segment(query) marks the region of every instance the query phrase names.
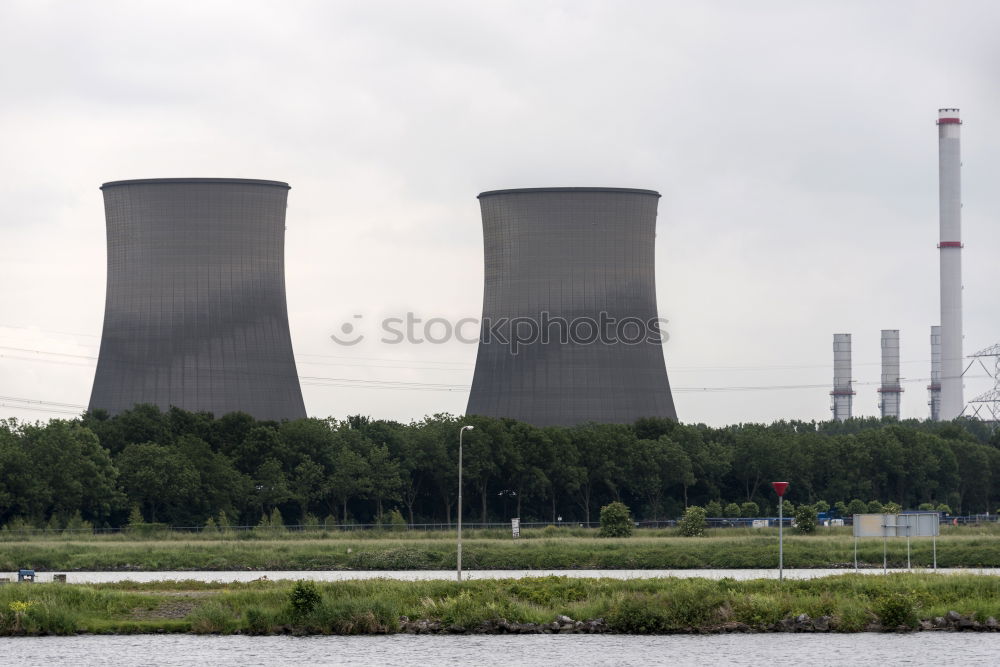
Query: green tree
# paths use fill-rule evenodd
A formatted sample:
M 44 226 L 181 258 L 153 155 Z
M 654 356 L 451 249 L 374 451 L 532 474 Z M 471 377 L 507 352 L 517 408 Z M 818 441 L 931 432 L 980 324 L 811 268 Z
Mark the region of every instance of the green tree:
M 256 494 L 256 504 L 262 514 L 270 514 L 277 505 L 290 500 L 293 496 L 286 476 L 279 461 L 272 457 L 268 457 L 259 467 L 253 477 L 253 481 Z
M 740 516 L 743 518 L 752 518 L 760 516 L 760 509 L 756 502 L 748 501 L 741 504 L 740 509 Z
M 174 448 L 153 443 L 127 445 L 119 456 L 117 461 L 121 476 L 122 485 L 130 499 L 144 507 L 151 522 L 165 521 L 170 522 L 178 508 L 182 508 L 199 490 L 199 476 L 195 467 Z
M 629 537 L 632 533 L 634 522 L 628 507 L 622 503 L 616 501 L 602 507 L 600 511 L 600 525 L 599 536 L 604 537 Z
M 679 524 L 679 531 L 682 536 L 691 537 L 703 536 L 706 526 L 706 513 L 703 508 L 696 506 L 690 506 L 686 510 Z
M 369 470 L 369 477 L 371 481 L 370 492 L 376 501 L 377 510 L 376 517 L 376 522 L 381 522 L 383 515 L 383 505 L 384 501 L 398 500 L 402 483 L 399 464 L 391 456 L 386 445 L 382 445 L 371 448 L 368 458 Z
M 237 471 L 228 456 L 219 452 L 213 451 L 208 442 L 194 435 L 182 433 L 178 436 L 174 447 L 180 456 L 189 462 L 198 475 L 198 489 L 181 508 L 177 508 L 174 519 L 189 525 L 197 525 L 221 512 L 228 512 L 233 515 L 237 515 L 237 509 L 246 508 L 253 492 L 253 482 L 249 477 Z M 210 426 L 204 426 L 196 419 L 195 424 L 198 430 L 208 430 Z M 178 416 L 175 420 L 185 422 Z
M 322 466 L 314 461 L 308 455 L 304 455 L 302 459 L 294 469 L 290 479 L 291 494 L 299 507 L 300 516 L 304 518 L 309 512 L 311 504 L 322 499 L 324 492 L 323 488 L 325 472 Z
M 868 505 L 859 499 L 852 499 L 847 507 L 847 515 L 852 516 L 858 514 L 863 514 L 868 513 Z
M 724 510 L 724 516 L 728 518 L 737 518 L 741 516 L 741 508 L 736 502 L 732 502 L 725 505 Z
M 35 497 L 41 506 L 33 509 L 41 511 L 40 516 L 70 516 L 79 509 L 86 520 L 103 521 L 122 505 L 123 499 L 117 488 L 118 472 L 109 455 L 93 432 L 77 423 L 54 419 L 47 425 L 24 426 L 21 430 L 21 443 L 35 469 L 32 474 L 37 484 L 31 491 L 40 495 Z M 11 471 L 4 469 L 4 475 L 9 476 Z
M 500 475 L 505 463 L 504 458 L 510 451 L 510 435 L 504 422 L 496 419 L 480 417 L 467 418 L 475 428 L 466 432 L 463 437 L 463 483 L 475 491 L 481 502 L 480 520 L 485 524 L 488 520 L 488 502 L 490 498 L 490 486 Z M 452 436 L 458 438 L 457 432 Z
M 707 515 L 714 518 L 723 517 L 723 509 L 720 501 L 716 500 L 712 500 L 705 507 Z
M 354 499 L 369 494 L 372 485 L 369 462 L 346 445 L 341 445 L 334 457 L 333 467 L 322 488 L 324 497 L 327 498 L 328 508 L 331 514 L 336 514 L 338 510 L 342 510 L 343 523 L 348 523 L 348 503 Z
M 815 532 L 817 524 L 817 513 L 814 506 L 806 504 L 802 504 L 796 510 L 794 515 L 795 519 L 795 528 L 798 533 L 809 534 Z

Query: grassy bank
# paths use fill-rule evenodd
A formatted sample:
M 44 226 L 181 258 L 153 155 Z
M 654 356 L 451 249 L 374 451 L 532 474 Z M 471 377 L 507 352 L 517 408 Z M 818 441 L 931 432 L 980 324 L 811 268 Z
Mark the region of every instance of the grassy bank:
M 311 604 L 292 604 L 292 582 L 267 582 L 221 585 L 192 582 L 128 583 L 89 586 L 58 584 L 8 585 L 0 587 L 0 635 L 41 634 L 185 632 L 233 634 L 366 634 L 402 632 L 612 632 L 640 634 L 682 632 L 770 631 L 855 631 L 945 628 L 996 629 L 995 617 L 1000 616 L 1000 582 L 994 576 L 903 574 L 875 577 L 850 574 L 807 581 L 666 579 L 631 580 L 546 578 L 464 582 L 353 581 L 318 584 Z
M 50 571 L 111 570 L 345 570 L 452 569 L 455 565 L 455 537 L 438 534 L 434 538 L 275 539 L 159 540 L 36 540 L 0 543 L 0 571 L 12 571 L 24 567 Z M 544 538 L 523 540 L 474 538 L 463 540 L 463 564 L 470 569 L 642 569 L 765 568 L 776 566 L 776 537 L 754 533 L 723 534 L 705 538 L 639 537 L 616 539 L 589 537 Z M 854 565 L 854 542 L 850 534 L 802 536 L 785 536 L 785 565 L 792 568 L 843 567 Z M 966 533 L 945 535 L 938 539 L 937 560 L 939 567 L 1000 567 L 1000 541 L 995 536 Z M 882 541 L 868 539 L 859 541 L 858 559 L 863 566 L 882 566 Z M 911 541 L 911 560 L 913 567 L 929 567 L 932 563 L 932 544 L 929 538 Z M 889 566 L 906 566 L 906 546 L 904 540 L 889 540 Z

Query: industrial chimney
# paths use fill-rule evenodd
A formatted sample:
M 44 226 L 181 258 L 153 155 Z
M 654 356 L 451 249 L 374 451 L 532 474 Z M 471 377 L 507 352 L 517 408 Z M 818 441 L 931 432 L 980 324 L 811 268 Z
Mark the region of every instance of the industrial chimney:
M 880 397 L 879 404 L 882 418 L 893 417 L 899 420 L 900 414 L 900 395 L 903 391 L 900 382 L 899 330 L 881 330 L 881 385 L 878 390 Z
M 852 388 L 852 367 L 851 334 L 834 334 L 833 344 L 834 360 L 834 378 L 833 389 L 830 393 L 832 398 L 831 408 L 834 420 L 843 421 L 852 417 L 852 407 L 853 397 L 855 393 Z
M 930 339 L 931 347 L 931 382 L 928 386 L 929 395 L 930 419 L 934 421 L 939 421 L 941 412 L 941 326 L 932 326 Z
M 963 360 L 961 254 L 961 179 L 960 132 L 961 122 L 958 109 L 939 109 L 938 127 L 939 141 L 939 189 L 940 235 L 939 244 L 940 266 L 941 348 L 940 409 L 939 420 L 950 420 L 959 416 L 964 410 L 963 386 L 962 382 Z

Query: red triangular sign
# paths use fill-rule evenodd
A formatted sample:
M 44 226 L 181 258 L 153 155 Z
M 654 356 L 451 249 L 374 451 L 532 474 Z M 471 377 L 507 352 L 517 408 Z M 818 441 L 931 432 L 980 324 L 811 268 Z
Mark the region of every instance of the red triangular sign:
M 779 497 L 783 497 L 789 485 L 789 482 L 772 482 L 772 486 Z

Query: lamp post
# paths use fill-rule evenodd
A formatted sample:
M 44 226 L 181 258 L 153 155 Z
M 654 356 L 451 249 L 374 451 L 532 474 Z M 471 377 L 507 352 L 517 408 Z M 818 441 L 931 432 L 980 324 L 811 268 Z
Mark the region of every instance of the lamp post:
M 779 497 L 779 581 L 783 581 L 783 497 L 789 485 L 789 482 L 772 482 L 772 486 Z
M 457 581 L 462 581 L 462 439 L 465 431 L 474 429 L 473 425 L 467 425 L 460 428 L 459 437 L 458 464 L 458 498 L 457 521 Z

